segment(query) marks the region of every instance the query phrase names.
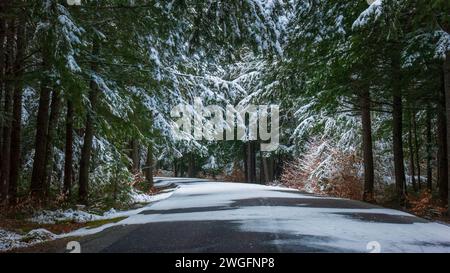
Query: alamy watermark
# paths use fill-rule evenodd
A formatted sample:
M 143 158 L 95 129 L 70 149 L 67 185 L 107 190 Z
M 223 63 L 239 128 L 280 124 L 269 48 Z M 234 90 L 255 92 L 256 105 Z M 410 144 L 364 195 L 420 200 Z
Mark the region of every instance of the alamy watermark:
M 196 97 L 194 101 L 193 105 L 185 104 L 180 104 L 173 108 L 171 112 L 171 117 L 178 119 L 172 123 L 174 133 L 178 139 L 189 140 L 194 139 L 199 141 L 204 139 L 209 141 L 236 140 L 248 141 L 257 140 L 261 140 L 261 151 L 268 152 L 278 150 L 280 137 L 279 118 L 280 109 L 278 105 L 248 105 L 235 107 L 231 105 L 224 107 L 217 105 L 212 105 L 204 106 L 201 98 Z

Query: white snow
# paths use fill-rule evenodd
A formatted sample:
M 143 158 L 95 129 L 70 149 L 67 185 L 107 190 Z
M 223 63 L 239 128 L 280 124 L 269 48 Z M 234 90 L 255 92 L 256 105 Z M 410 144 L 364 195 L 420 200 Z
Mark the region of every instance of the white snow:
M 376 20 L 382 13 L 382 0 L 376 0 L 365 10 L 364 10 L 354 22 L 352 26 L 353 29 L 364 26 L 364 25 L 368 24 L 369 20 L 372 19 Z
M 9 250 L 15 248 L 27 247 L 35 244 L 49 240 L 55 239 L 56 235 L 44 229 L 36 229 L 29 232 L 25 235 L 21 235 L 16 233 L 0 229 L 0 252 Z
M 40 212 L 33 216 L 30 220 L 37 223 L 42 224 L 54 224 L 60 222 L 70 221 L 78 223 L 84 223 L 92 221 L 112 219 L 114 218 L 130 216 L 140 212 L 146 209 L 145 207 L 137 209 L 125 211 L 117 211 L 114 209 L 109 210 L 102 215 L 95 214 L 81 210 L 72 210 L 74 209 L 50 211 L 45 210 Z M 164 192 L 156 195 L 149 195 L 133 190 L 131 196 L 135 204 L 136 203 L 150 203 L 162 200 L 168 198 L 174 193 L 171 191 Z
M 439 31 L 436 33 L 439 38 L 439 40 L 436 46 L 435 57 L 438 58 L 445 59 L 447 52 L 449 52 L 450 50 L 450 34 L 444 31 Z
M 30 220 L 33 222 L 41 224 L 54 224 L 60 222 L 67 221 L 71 221 L 79 223 L 85 223 L 91 221 L 100 220 L 101 216 L 80 210 L 67 209 L 69 210 L 59 210 L 53 211 L 45 210 L 38 213 L 33 216 Z

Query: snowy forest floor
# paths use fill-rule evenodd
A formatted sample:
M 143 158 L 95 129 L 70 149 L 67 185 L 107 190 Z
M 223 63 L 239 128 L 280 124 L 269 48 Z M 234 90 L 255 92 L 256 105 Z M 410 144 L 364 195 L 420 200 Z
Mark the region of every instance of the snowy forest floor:
M 114 208 L 105 211 L 95 213 L 85 208 L 81 208 L 59 209 L 55 210 L 47 209 L 40 210 L 32 214 L 21 212 L 9 212 L 6 216 L 0 217 L 0 252 L 5 251 L 12 251 L 16 252 L 19 249 L 38 248 L 42 247 L 42 243 L 46 244 L 52 241 L 65 242 L 64 235 L 73 231 L 80 229 L 92 229 L 104 225 L 118 222 L 125 219 L 130 215 L 137 213 L 144 207 L 150 203 L 158 201 L 169 197 L 174 189 L 174 186 L 157 179 L 158 184 L 147 193 L 144 193 L 133 189 L 130 194 L 130 206 L 126 209 L 117 212 Z M 59 238 L 63 238 L 60 240 L 54 240 Z

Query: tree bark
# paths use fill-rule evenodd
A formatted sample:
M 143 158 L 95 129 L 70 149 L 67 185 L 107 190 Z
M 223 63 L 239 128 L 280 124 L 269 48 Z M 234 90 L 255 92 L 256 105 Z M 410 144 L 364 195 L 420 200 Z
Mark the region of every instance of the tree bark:
M 33 197 L 41 201 L 44 196 L 45 188 L 45 172 L 46 167 L 45 162 L 47 147 L 47 139 L 49 116 L 50 93 L 51 93 L 50 83 L 51 63 L 50 65 L 51 48 L 46 45 L 42 45 L 42 59 L 43 63 L 42 70 L 42 74 L 40 86 L 40 93 L 38 111 L 36 123 L 35 148 L 35 153 L 34 157 L 31 181 L 31 192 Z
M 248 182 L 252 183 L 256 182 L 256 159 L 255 146 L 255 142 L 253 141 L 248 141 L 247 144 L 247 152 L 248 160 L 247 158 L 248 170 Z
M 374 165 L 373 152 L 372 131 L 371 124 L 370 101 L 370 94 L 369 90 L 363 90 L 360 96 L 361 117 L 362 127 L 363 152 L 364 168 L 364 189 L 363 200 L 367 202 L 374 202 Z
M 421 177 L 420 158 L 420 149 L 417 132 L 417 127 L 416 114 L 417 113 L 413 112 L 412 122 L 414 139 L 415 155 L 415 160 L 416 160 L 415 164 L 417 167 L 417 182 L 418 190 L 421 190 Z
M 248 160 L 248 150 L 247 146 L 248 144 L 244 142 L 242 146 L 243 157 L 244 167 L 245 178 L 245 182 L 248 182 L 249 180 L 249 170 L 248 165 L 249 167 Z
M 399 203 L 403 204 L 406 198 L 406 183 L 404 163 L 403 143 L 402 139 L 403 131 L 403 117 L 402 92 L 401 58 L 400 47 L 399 42 L 394 42 L 394 45 L 392 49 L 392 73 L 391 81 L 393 100 L 393 128 L 392 126 L 393 140 L 394 168 L 397 197 Z
M 273 182 L 273 161 L 271 157 L 266 157 L 262 156 L 262 161 L 264 177 L 264 181 L 266 184 L 272 182 Z
M 447 144 L 450 143 L 450 136 L 448 132 L 450 132 L 450 51 L 446 51 L 446 57 L 444 65 L 444 89 L 446 101 L 446 106 L 447 124 Z M 448 184 L 450 181 L 447 181 L 447 191 L 446 198 L 447 196 L 448 213 L 446 214 L 450 215 L 450 200 L 448 197 L 450 194 L 450 185 Z M 449 174 L 450 172 L 450 163 L 447 157 L 447 174 Z M 450 154 L 450 148 L 448 145 L 447 148 L 447 155 Z M 448 28 L 447 30 L 447 35 L 448 33 Z
M 64 180 L 63 193 L 66 197 L 70 196 L 71 192 L 73 176 L 73 104 L 69 99 L 67 103 L 66 126 L 66 130 L 65 151 L 64 174 Z
M 431 125 L 432 127 L 431 120 L 431 114 L 430 112 L 431 110 L 429 106 L 427 107 L 426 122 L 426 135 L 427 143 L 426 147 L 427 155 L 427 188 L 431 193 L 432 189 L 432 167 L 431 163 L 432 159 L 432 140 Z
M 404 165 L 403 144 L 402 139 L 402 102 L 401 96 L 394 95 L 393 102 L 393 138 L 394 160 L 394 166 L 397 195 L 399 201 L 403 202 L 405 198 L 406 190 L 405 176 Z
M 178 162 L 177 158 L 174 157 L 173 162 L 173 173 L 174 177 L 178 177 Z
M 444 79 L 442 79 L 442 87 L 440 93 L 440 104 L 438 108 L 438 113 L 437 122 L 438 128 L 437 132 L 438 136 L 437 138 L 438 150 L 438 180 L 439 194 L 442 204 L 446 204 L 447 200 L 448 192 L 448 154 L 447 147 L 448 149 L 447 134 L 447 120 L 445 112 L 446 103 L 445 100 L 446 100 L 444 90 Z
M 60 92 L 54 89 L 52 95 L 49 120 L 47 136 L 46 149 L 45 161 L 44 182 L 45 180 L 44 191 L 45 189 L 44 195 L 48 196 L 50 190 L 52 174 L 53 166 L 53 147 L 54 149 L 53 141 L 55 137 L 57 126 L 58 118 L 59 120 L 61 101 Z
M 194 155 L 193 153 L 189 153 L 188 158 L 188 176 L 192 178 L 195 177 L 195 160 Z
M 410 120 L 409 124 L 408 139 L 409 152 L 410 160 L 410 172 L 411 180 L 413 188 L 414 191 L 417 192 L 417 188 L 415 176 L 415 164 L 414 153 L 415 155 L 412 138 L 412 123 Z
M 6 30 L 7 26 L 5 17 L 0 17 L 0 112 L 3 112 L 3 104 L 1 103 L 4 95 L 5 85 L 6 74 L 5 73 L 6 66 L 5 59 L 6 54 L 5 53 L 6 47 L 5 49 L 6 39 Z M 3 146 L 3 131 L 4 117 L 0 115 L 0 151 Z M 6 12 L 6 7 L 5 2 L 0 2 L 0 6 L 1 12 Z M 2 157 L 3 153 L 0 153 L 0 162 L 3 162 Z M 0 163 L 0 176 L 1 174 L 1 168 L 2 168 Z M 1 187 L 0 189 L 0 201 L 1 199 Z
M 7 53 L 5 62 L 6 64 L 6 69 L 5 74 L 6 78 L 4 91 L 3 118 L 2 141 L 1 152 L 2 156 L 0 164 L 0 193 L 2 202 L 7 202 L 8 198 L 10 175 L 11 160 L 10 162 L 11 151 L 12 113 L 13 103 L 14 83 L 12 79 L 14 75 L 13 74 L 14 55 L 16 29 L 15 28 L 16 20 L 12 20 L 8 22 L 7 33 L 6 53 Z
M 22 110 L 23 84 L 22 78 L 23 76 L 22 63 L 25 53 L 26 46 L 25 17 L 22 15 L 19 23 L 17 35 L 17 50 L 14 68 L 15 82 L 15 86 L 13 100 L 13 113 L 11 139 L 11 157 L 9 191 L 9 201 L 10 205 L 15 206 L 17 199 L 17 191 L 19 176 L 19 172 L 21 165 L 21 132 Z
M 91 79 L 90 86 L 89 98 L 90 104 L 90 108 L 86 116 L 85 129 L 84 141 L 81 153 L 80 167 L 79 174 L 79 201 L 83 204 L 87 204 L 88 200 L 88 193 L 89 171 L 92 150 L 92 146 L 94 134 L 94 121 L 99 90 L 97 85 L 93 78 Z M 97 58 L 99 54 L 100 48 L 99 41 L 94 38 L 92 49 L 92 57 Z M 94 73 L 98 71 L 97 61 L 93 60 L 91 64 L 91 69 Z
M 133 139 L 130 144 L 131 152 L 130 156 L 132 161 L 131 170 L 134 175 L 140 171 L 140 149 L 138 140 L 134 139 Z
M 147 184 L 150 190 L 154 185 L 153 175 L 154 167 L 153 150 L 153 146 L 151 143 L 148 147 L 147 154 L 146 166 L 145 171 L 145 175 Z

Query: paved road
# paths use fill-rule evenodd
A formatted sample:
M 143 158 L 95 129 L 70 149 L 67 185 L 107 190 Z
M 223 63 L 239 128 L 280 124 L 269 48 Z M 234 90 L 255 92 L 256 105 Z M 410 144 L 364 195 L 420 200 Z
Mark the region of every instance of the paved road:
M 162 186 L 174 182 L 179 186 L 169 198 L 149 205 L 130 217 L 107 228 L 103 227 L 93 230 L 86 230 L 80 232 L 86 235 L 80 241 L 83 252 L 184 252 L 188 253 L 209 252 L 365 252 L 371 250 L 385 252 L 450 252 L 450 227 L 435 223 L 430 223 L 424 220 L 402 212 L 383 208 L 360 202 L 341 199 L 320 197 L 282 188 L 248 184 L 209 182 L 196 179 L 178 179 L 176 180 L 162 180 L 157 183 Z

